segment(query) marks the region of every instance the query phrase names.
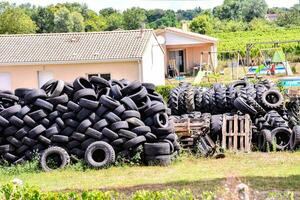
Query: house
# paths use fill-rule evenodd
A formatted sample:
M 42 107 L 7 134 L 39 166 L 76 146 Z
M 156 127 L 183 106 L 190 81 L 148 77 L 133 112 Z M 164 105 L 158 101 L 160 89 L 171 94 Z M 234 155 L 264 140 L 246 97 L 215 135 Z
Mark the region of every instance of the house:
M 266 20 L 272 22 L 276 21 L 278 17 L 278 14 L 266 14 L 265 17 Z
M 162 47 L 158 42 L 157 38 L 153 30 L 143 29 L 139 30 L 103 32 L 75 33 L 26 34 L 22 35 L 0 35 L 0 89 L 5 90 L 12 90 L 20 87 L 33 88 L 39 87 L 50 79 L 60 79 L 69 82 L 80 76 L 88 77 L 93 76 L 99 76 L 108 79 L 123 79 L 136 80 L 153 83 L 157 85 L 163 85 L 165 80 L 164 61 L 164 51 Z
M 198 69 L 205 65 L 208 65 L 215 68 L 217 65 L 217 39 L 215 38 L 200 34 L 190 32 L 185 28 L 181 29 L 169 27 L 158 31 L 156 33 L 158 36 L 159 40 L 163 41 L 163 47 L 166 53 L 165 60 L 165 70 L 167 73 L 168 66 L 172 67 L 176 69 L 178 73 L 183 74 L 192 74 L 195 68 Z

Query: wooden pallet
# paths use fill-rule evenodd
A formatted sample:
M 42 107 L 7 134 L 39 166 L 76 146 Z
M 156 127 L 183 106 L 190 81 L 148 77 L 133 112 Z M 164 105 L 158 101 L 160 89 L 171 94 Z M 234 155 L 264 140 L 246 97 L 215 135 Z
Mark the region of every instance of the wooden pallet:
M 249 115 L 248 114 L 240 116 L 238 115 L 229 116 L 227 115 L 223 115 L 222 137 L 222 148 L 231 150 L 236 151 L 250 152 L 251 151 L 251 147 L 252 129 L 251 130 L 252 123 Z

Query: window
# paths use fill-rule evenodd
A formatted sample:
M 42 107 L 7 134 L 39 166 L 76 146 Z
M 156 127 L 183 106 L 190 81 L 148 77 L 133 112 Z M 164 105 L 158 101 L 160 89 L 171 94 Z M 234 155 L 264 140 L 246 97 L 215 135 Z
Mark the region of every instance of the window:
M 111 74 L 109 73 L 102 74 L 98 73 L 100 74 L 89 74 L 87 75 L 89 80 L 91 77 L 99 77 L 103 78 L 107 80 L 110 80 L 111 78 Z
M 38 86 L 41 87 L 48 81 L 52 79 L 54 78 L 52 77 L 54 77 L 52 72 L 46 71 L 38 71 Z
M 106 74 L 100 74 L 100 77 L 105 79 L 109 81 L 111 79 L 111 75 L 108 73 Z
M 0 86 L 0 90 L 9 90 L 13 89 L 11 87 L 11 77 L 10 73 L 0 73 L 0 84 L 1 82 Z

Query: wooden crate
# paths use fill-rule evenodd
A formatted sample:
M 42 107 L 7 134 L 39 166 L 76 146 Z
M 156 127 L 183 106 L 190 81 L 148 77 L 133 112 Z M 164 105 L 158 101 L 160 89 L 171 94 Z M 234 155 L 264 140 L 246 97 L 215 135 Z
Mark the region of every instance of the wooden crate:
M 222 148 L 227 149 L 234 151 L 238 151 L 249 152 L 251 151 L 251 147 L 252 129 L 251 130 L 252 123 L 249 115 L 247 114 L 245 115 L 232 115 L 234 116 L 223 115 L 222 137 Z

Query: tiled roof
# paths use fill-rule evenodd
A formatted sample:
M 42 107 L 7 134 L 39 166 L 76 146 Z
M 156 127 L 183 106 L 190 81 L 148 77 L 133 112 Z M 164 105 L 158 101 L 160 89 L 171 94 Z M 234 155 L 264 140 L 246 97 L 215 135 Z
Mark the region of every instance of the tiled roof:
M 59 63 L 79 63 L 100 61 L 129 60 L 138 59 L 142 57 L 146 45 L 153 33 L 153 30 L 146 29 L 142 30 L 121 31 L 101 32 L 60 33 L 42 34 L 5 35 L 0 35 L 0 64 L 28 64 Z

